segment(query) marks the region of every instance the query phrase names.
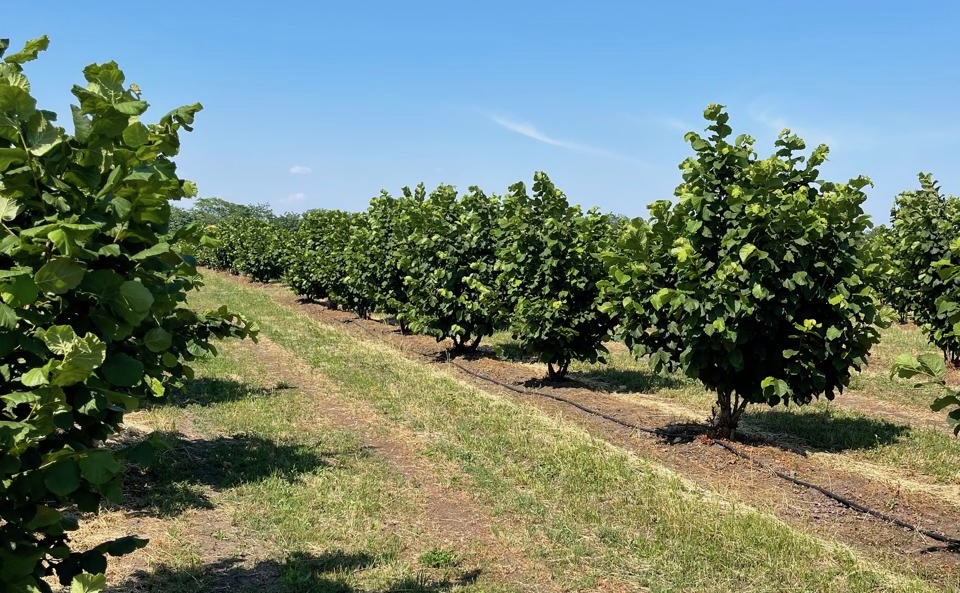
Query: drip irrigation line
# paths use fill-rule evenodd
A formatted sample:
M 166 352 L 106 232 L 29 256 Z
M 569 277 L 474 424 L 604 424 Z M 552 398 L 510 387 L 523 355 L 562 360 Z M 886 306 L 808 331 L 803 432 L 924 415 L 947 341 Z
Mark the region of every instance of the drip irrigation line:
M 752 463 L 780 478 L 799 486 L 813 490 L 853 510 L 873 517 L 896 526 L 913 531 L 933 540 L 946 544 L 946 547 L 925 548 L 924 552 L 940 549 L 951 551 L 960 551 L 960 539 L 952 538 L 937 532 L 927 530 L 857 502 L 834 492 L 822 486 L 794 477 L 725 442 L 716 440 L 712 443 L 735 456 Z M 634 424 L 593 409 L 563 397 L 539 391 L 516 387 L 484 374 L 472 370 L 450 358 L 448 353 L 447 362 L 464 372 L 475 377 L 524 395 L 532 395 L 564 403 L 584 412 L 604 419 L 624 427 L 656 436 L 663 436 L 661 431 Z
M 813 490 L 834 501 L 850 509 L 902 528 L 912 531 L 946 545 L 923 548 L 920 553 L 940 551 L 960 552 L 960 539 L 951 537 L 925 529 L 857 502 L 834 492 L 822 486 L 794 477 L 724 441 L 714 440 L 712 444 L 739 458 L 754 464 L 779 478 L 805 488 Z M 590 415 L 595 416 L 629 429 L 660 437 L 664 435 L 662 431 L 631 423 L 563 397 L 539 391 L 515 386 L 469 368 L 453 359 L 446 349 L 446 363 L 469 375 L 522 395 L 540 397 L 568 405 Z M 406 348 L 401 348 L 430 360 L 437 361 L 437 358 Z M 378 336 L 360 324 L 354 324 L 368 335 L 379 340 Z
M 923 529 L 899 519 L 845 497 L 816 484 L 805 481 L 792 476 L 750 455 L 723 441 L 714 441 L 715 445 L 720 447 L 734 455 L 755 464 L 781 478 L 803 487 L 814 490 L 835 501 L 851 509 L 903 528 L 913 531 L 939 542 L 946 544 L 949 550 L 960 550 L 960 539 L 952 538 L 939 533 Z

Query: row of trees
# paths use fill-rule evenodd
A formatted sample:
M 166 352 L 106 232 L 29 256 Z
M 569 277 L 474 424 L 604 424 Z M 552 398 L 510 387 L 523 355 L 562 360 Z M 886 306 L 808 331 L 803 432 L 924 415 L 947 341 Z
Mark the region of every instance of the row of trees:
M 705 112 L 708 136 L 686 135 L 694 154 L 680 165 L 684 181 L 676 189 L 676 200 L 652 203 L 649 218 L 628 221 L 572 206 L 545 174 L 537 172 L 530 192 L 522 182 L 511 186 L 504 196 L 488 195 L 475 186 L 462 195 L 451 187 L 405 189 L 399 198 L 383 192 L 361 213 L 318 210 L 305 213 L 295 231 L 277 235 L 273 218 L 249 212 L 217 223 L 217 243 L 202 252 L 201 263 L 261 279 L 282 278 L 301 296 L 325 300 L 365 317 L 377 310 L 393 317 L 406 329 L 452 340 L 455 352 L 470 350 L 497 329 L 509 330 L 525 351 L 547 364 L 550 377 L 563 377 L 572 360 L 602 361 L 605 341 L 616 333 L 639 356 L 649 356 L 658 372 L 680 370 L 716 392 L 715 423 L 720 434 L 731 435 L 748 403 L 806 403 L 822 394 L 831 399 L 865 362 L 882 322 L 876 290 L 885 267 L 875 259 L 867 234 L 871 224 L 862 209 L 868 179 L 861 177 L 842 184 L 820 180 L 819 167 L 828 155 L 824 145 L 803 156 L 804 141 L 784 130 L 769 157 L 759 158 L 749 135 L 733 136 L 724 108 L 712 104 Z M 263 266 L 245 270 L 246 261 L 282 262 L 279 268 Z
M 331 303 L 366 318 L 375 311 L 394 317 L 402 329 L 451 340 L 455 354 L 476 350 L 482 339 L 498 330 L 510 330 L 524 351 L 545 363 L 552 378 L 564 377 L 572 360 L 596 361 L 602 357 L 613 326 L 611 317 L 600 309 L 600 280 L 606 276 L 601 254 L 612 245 L 615 227 L 610 217 L 572 205 L 544 173 L 536 173 L 530 193 L 523 182 L 511 186 L 505 196 L 488 195 L 474 186 L 463 194 L 444 184 L 428 193 L 424 185 L 405 189 L 397 198 L 385 192 L 372 200 L 366 212 L 350 213 L 331 209 L 306 212 L 295 229 L 285 228 L 273 216 L 257 211 L 238 212 L 216 223 L 216 241 L 200 250 L 202 264 L 243 274 L 261 281 L 283 278 L 299 296 Z
M 887 266 L 886 273 L 880 287 L 883 298 L 897 313 L 902 322 L 912 318 L 924 329 L 931 343 L 941 348 L 945 360 L 956 366 L 960 364 L 960 331 L 955 322 L 957 304 L 960 300 L 960 277 L 954 271 L 960 263 L 957 250 L 958 232 L 960 228 L 960 198 L 943 194 L 938 184 L 929 174 L 921 173 L 919 179 L 921 188 L 899 194 L 891 213 L 891 226 L 880 226 L 874 229 L 872 237 L 873 249 Z
M 945 410 L 956 434 L 960 434 L 960 392 L 946 386 L 947 363 L 960 367 L 960 235 L 960 198 L 943 194 L 938 183 L 928 174 L 920 173 L 920 189 L 900 193 L 891 212 L 891 225 L 878 227 L 873 237 L 874 251 L 880 253 L 889 266 L 882 288 L 884 299 L 896 310 L 902 321 L 913 318 L 926 333 L 930 342 L 940 348 L 943 355 L 901 356 L 894 365 L 894 373 L 905 378 L 922 377 L 920 384 L 940 384 L 946 392 L 931 405 L 935 411 Z

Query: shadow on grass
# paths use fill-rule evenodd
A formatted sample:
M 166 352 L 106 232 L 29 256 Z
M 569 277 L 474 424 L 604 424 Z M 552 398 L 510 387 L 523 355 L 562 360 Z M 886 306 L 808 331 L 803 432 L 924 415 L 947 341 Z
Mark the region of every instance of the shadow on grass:
M 602 392 L 645 394 L 653 394 L 662 389 L 674 388 L 684 385 L 682 381 L 672 377 L 664 377 L 648 371 L 639 370 L 607 369 L 600 369 L 595 371 L 579 372 L 571 372 L 567 377 L 560 379 L 551 379 L 547 377 L 534 377 L 522 382 L 523 386 L 529 389 L 535 389 L 540 387 L 586 389 L 591 391 Z
M 212 378 L 198 378 L 186 382 L 182 388 L 174 391 L 166 398 L 160 400 L 150 405 L 183 407 L 191 405 L 208 406 L 247 399 L 258 399 L 267 398 L 279 391 L 293 389 L 294 386 L 284 383 L 279 383 L 272 387 L 260 387 L 228 379 Z
M 353 574 L 376 566 L 376 558 L 367 554 L 336 551 L 319 555 L 295 553 L 282 562 L 270 560 L 248 565 L 240 558 L 231 558 L 186 569 L 158 568 L 152 571 L 137 571 L 125 581 L 107 589 L 106 593 L 164 593 L 168 592 L 187 593 L 237 592 L 262 593 L 350 593 L 362 591 L 348 584 L 349 577 Z M 391 582 L 384 587 L 372 591 L 383 592 L 438 593 L 448 591 L 474 583 L 481 573 L 477 570 L 462 573 L 433 576 L 428 572 Z
M 515 341 L 508 341 L 501 343 L 481 346 L 477 351 L 478 355 L 506 361 L 528 363 L 535 363 L 539 360 L 524 350 L 519 342 Z
M 815 450 L 833 452 L 871 449 L 895 443 L 908 434 L 911 427 L 879 419 L 860 416 L 837 415 L 830 410 L 802 412 L 795 412 L 788 410 L 763 410 L 753 411 L 748 409 L 740 425 L 745 429 L 752 429 L 766 434 L 781 435 L 787 437 L 792 445 Z
M 787 451 L 804 455 L 810 452 L 838 452 L 870 449 L 896 443 L 911 430 L 908 426 L 872 418 L 836 415 L 829 410 L 812 412 L 796 412 L 789 410 L 772 410 L 754 411 L 748 409 L 741 421 L 735 441 L 754 446 L 774 446 Z M 712 436 L 711 426 L 707 423 L 680 422 L 667 425 L 657 429 L 657 434 L 663 444 L 686 444 L 701 436 Z
M 654 393 L 662 389 L 676 388 L 683 385 L 683 381 L 675 377 L 665 377 L 646 369 L 614 369 L 607 366 L 587 371 L 570 371 L 569 378 L 558 380 L 551 380 L 545 376 L 532 379 L 524 383 L 527 388 L 546 386 L 557 388 L 585 388 L 595 391 L 622 393 Z M 541 361 L 525 352 L 516 340 L 488 346 L 481 347 L 476 353 L 476 357 L 484 357 L 513 362 L 536 364 Z M 544 364 L 544 374 L 546 374 L 546 369 Z
M 275 476 L 291 481 L 298 480 L 302 475 L 330 465 L 331 461 L 337 457 L 356 456 L 357 450 L 320 452 L 308 446 L 276 442 L 253 435 L 240 434 L 209 439 L 190 440 L 178 433 L 160 433 L 151 437 L 163 445 L 154 462 L 148 469 L 130 468 L 125 477 L 126 506 L 132 510 L 155 516 L 174 516 L 190 508 L 212 508 L 212 503 L 206 493 L 210 489 L 225 489 Z
M 674 377 L 665 377 L 651 371 L 642 370 L 612 369 L 599 369 L 585 372 L 571 373 L 572 378 L 579 379 L 597 385 L 598 389 L 619 393 L 641 393 L 652 394 L 664 389 L 678 388 L 684 384 L 682 380 Z

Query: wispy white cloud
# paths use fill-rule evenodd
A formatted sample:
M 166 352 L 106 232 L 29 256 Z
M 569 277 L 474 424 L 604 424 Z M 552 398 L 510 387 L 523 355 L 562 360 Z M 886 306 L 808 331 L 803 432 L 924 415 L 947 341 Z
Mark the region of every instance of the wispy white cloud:
M 833 148 L 840 144 L 848 144 L 850 139 L 840 140 L 835 131 L 831 132 L 801 124 L 785 117 L 768 101 L 760 99 L 754 101 L 747 106 L 747 115 L 753 120 L 777 134 L 784 129 L 788 129 L 805 140 L 808 145 L 824 143 Z M 863 140 L 862 134 L 857 135 Z
M 308 196 L 302 192 L 297 192 L 287 196 L 287 201 L 298 202 L 303 201 Z
M 489 119 L 501 127 L 512 132 L 543 143 L 568 150 L 627 161 L 640 162 L 635 158 L 605 149 L 573 141 L 556 138 L 543 132 L 532 124 L 495 114 L 489 114 Z
M 312 173 L 312 169 L 310 167 L 301 165 L 294 165 L 289 168 L 289 173 L 295 175 L 307 175 Z

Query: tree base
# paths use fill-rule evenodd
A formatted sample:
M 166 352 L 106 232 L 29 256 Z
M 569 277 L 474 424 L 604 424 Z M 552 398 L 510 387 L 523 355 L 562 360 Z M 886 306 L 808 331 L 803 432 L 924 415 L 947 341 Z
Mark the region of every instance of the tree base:
M 730 440 L 734 438 L 741 418 L 748 402 L 747 400 L 741 400 L 738 394 L 727 392 L 718 392 L 717 402 L 712 408 L 712 415 L 711 422 L 712 428 L 711 432 L 716 438 Z

